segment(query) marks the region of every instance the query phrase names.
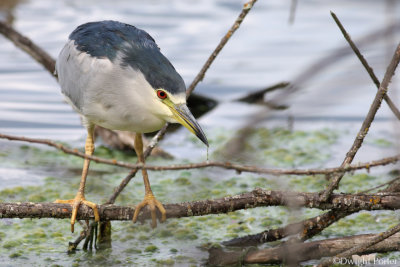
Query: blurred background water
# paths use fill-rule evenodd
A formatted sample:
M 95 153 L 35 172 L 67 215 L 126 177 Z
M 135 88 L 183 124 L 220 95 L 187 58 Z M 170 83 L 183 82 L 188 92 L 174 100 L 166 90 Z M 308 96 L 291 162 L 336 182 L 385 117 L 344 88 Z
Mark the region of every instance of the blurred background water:
M 196 93 L 215 99 L 219 102 L 218 106 L 199 120 L 206 132 L 219 128 L 235 130 L 245 125 L 257 114 L 266 115 L 258 122 L 263 126 L 280 126 L 298 129 L 318 129 L 327 128 L 345 130 L 348 135 L 335 147 L 331 162 L 333 166 L 338 165 L 352 142 L 375 95 L 376 88 L 356 57 L 347 49 L 348 45 L 328 12 L 334 11 L 356 42 L 367 35 L 399 22 L 400 6 L 396 1 L 347 1 L 298 1 L 294 22 L 289 23 L 291 1 L 265 1 L 259 0 L 208 71 L 203 82 L 196 88 Z M 79 25 L 86 22 L 109 19 L 122 21 L 137 26 L 152 35 L 163 52 L 170 60 L 188 85 L 194 78 L 208 57 L 240 12 L 244 1 L 234 0 L 173 0 L 169 1 L 95 0 L 82 1 L 76 0 L 0 0 L 0 19 L 8 21 L 14 27 L 56 58 L 71 32 Z M 82 148 L 86 133 L 76 113 L 64 102 L 56 80 L 36 62 L 5 38 L 0 35 L 0 133 L 66 141 Z M 383 36 L 372 38 L 359 48 L 381 80 L 400 36 L 400 26 Z M 283 81 L 298 82 L 298 90 L 277 100 L 288 106 L 287 110 L 273 111 L 265 107 L 233 101 L 251 92 Z M 396 140 L 399 126 L 390 110 L 383 104 L 371 129 L 370 135 Z M 0 168 L 0 188 L 30 184 L 47 174 L 38 172 L 32 174 L 28 171 L 8 168 Z M 162 147 L 175 156 L 183 158 L 194 153 L 191 147 L 179 146 L 183 130 L 166 137 Z M 397 146 L 392 146 L 384 150 L 370 147 L 366 143 L 355 160 L 371 160 L 397 152 Z M 389 94 L 395 103 L 399 103 L 398 87 L 399 79 L 395 77 L 390 85 Z M 308 71 L 316 63 L 334 54 L 333 60 L 327 61 L 325 66 Z M 8 146 L 7 141 L 1 141 L 0 146 Z M 15 177 L 26 177 L 17 181 Z M 311 73 L 303 79 L 305 73 Z
M 398 20 L 400 6 L 394 1 L 338 1 L 331 2 L 319 1 L 300 1 L 297 6 L 294 23 L 289 24 L 290 1 L 259 1 L 212 66 L 197 89 L 197 93 L 209 96 L 221 102 L 218 108 L 200 120 L 207 127 L 221 124 L 227 127 L 240 125 L 259 108 L 231 101 L 250 92 L 283 81 L 293 81 L 306 69 L 319 60 L 347 45 L 329 13 L 330 9 L 335 12 L 355 40 Z M 154 37 L 164 53 L 175 66 L 187 84 L 191 82 L 211 52 L 237 16 L 244 2 L 227 0 L 173 1 L 98 1 L 2 0 L 0 18 L 9 21 L 17 30 L 26 35 L 56 59 L 69 34 L 76 26 L 88 21 L 110 19 L 122 21 L 146 30 Z M 78 117 L 62 99 L 57 82 L 37 63 L 0 35 L 0 131 L 5 133 L 63 140 L 74 140 L 85 134 Z M 301 89 L 286 99 L 290 107 L 287 111 L 270 115 L 280 121 L 290 114 L 301 123 L 304 119 L 322 121 L 328 124 L 339 121 L 360 120 L 365 115 L 376 89 L 354 55 L 350 54 L 329 65 L 301 85 Z M 374 39 L 367 45 L 360 48 L 380 79 L 381 79 L 400 34 L 398 28 L 389 37 Z M 378 115 L 378 119 L 393 119 L 385 105 Z M 396 83 L 392 83 L 390 93 L 393 93 Z

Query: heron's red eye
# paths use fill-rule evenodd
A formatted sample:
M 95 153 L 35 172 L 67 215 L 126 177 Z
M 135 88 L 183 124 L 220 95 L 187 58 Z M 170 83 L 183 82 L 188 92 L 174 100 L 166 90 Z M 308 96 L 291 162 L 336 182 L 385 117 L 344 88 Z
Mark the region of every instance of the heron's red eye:
M 157 95 L 160 99 L 164 99 L 168 97 L 167 96 L 166 92 L 165 92 L 162 90 L 157 90 Z

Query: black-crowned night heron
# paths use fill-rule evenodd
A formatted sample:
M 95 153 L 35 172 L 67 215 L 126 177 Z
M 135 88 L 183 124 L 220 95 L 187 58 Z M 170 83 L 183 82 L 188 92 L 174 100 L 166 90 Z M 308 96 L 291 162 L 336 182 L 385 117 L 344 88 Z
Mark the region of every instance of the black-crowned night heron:
M 75 29 L 70 35 L 68 41 L 60 53 L 56 65 L 56 69 L 63 94 L 68 102 L 82 117 L 82 121 L 88 132 L 85 147 L 85 153 L 91 156 L 94 150 L 94 142 L 93 138 L 94 126 L 98 125 L 110 129 L 136 132 L 134 146 L 139 162 L 144 163 L 142 133 L 152 132 L 161 128 L 165 122 L 180 123 L 193 133 L 208 146 L 208 142 L 205 135 L 186 105 L 186 91 L 184 81 L 169 61 L 162 53 L 152 37 L 144 31 L 130 25 L 114 21 L 102 21 L 83 24 Z M 85 158 L 79 190 L 75 198 L 71 200 L 56 200 L 57 203 L 70 203 L 73 208 L 71 219 L 71 230 L 73 233 L 77 212 L 80 204 L 85 204 L 94 210 L 95 220 L 99 222 L 99 216 L 96 204 L 86 200 L 84 195 L 86 179 L 90 161 Z M 161 221 L 166 220 L 166 212 L 163 206 L 153 195 L 146 171 L 143 167 L 142 171 L 145 188 L 145 196 L 143 201 L 137 205 L 133 218 L 134 223 L 137 219 L 139 212 L 144 206 L 149 205 L 152 216 L 152 226 L 156 227 L 156 208 L 162 213 Z

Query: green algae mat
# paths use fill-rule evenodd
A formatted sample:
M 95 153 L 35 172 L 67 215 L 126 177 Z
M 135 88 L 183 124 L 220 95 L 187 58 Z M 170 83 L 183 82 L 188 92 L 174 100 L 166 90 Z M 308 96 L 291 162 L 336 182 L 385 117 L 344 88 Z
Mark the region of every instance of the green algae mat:
M 76 240 L 81 226 L 76 226 L 75 234 L 70 233 L 69 219 L 0 219 L 0 248 L 1 266 L 20 266 L 29 264 L 35 266 L 132 266 L 198 266 L 206 263 L 209 248 L 229 239 L 256 233 L 321 214 L 318 209 L 301 209 L 295 212 L 285 207 L 262 207 L 223 214 L 175 219 L 169 219 L 155 229 L 151 228 L 148 221 L 134 225 L 130 222 L 112 222 L 112 248 L 89 251 L 78 250 L 74 253 L 67 254 L 68 242 Z M 2 142 L 0 146 L 0 174 L 5 176 L 14 172 L 25 174 L 14 179 L 12 188 L 2 183 L 0 194 L 0 202 L 51 202 L 57 199 L 69 199 L 74 197 L 79 184 L 82 159 L 47 147 L 8 142 Z M 324 176 L 275 176 L 246 173 L 239 174 L 234 171 L 214 168 L 178 171 L 148 172 L 154 193 L 162 203 L 175 203 L 223 197 L 253 190 L 257 187 L 270 190 L 287 190 L 313 192 L 323 189 L 327 182 Z M 337 147 L 343 138 L 349 138 L 348 134 L 330 129 L 307 131 L 291 131 L 280 128 L 258 128 L 247 133 L 239 153 L 229 160 L 240 163 L 279 168 L 301 168 L 335 166 L 340 164 L 332 161 L 334 153 L 347 150 Z M 376 211 L 372 212 L 359 212 L 339 221 L 322 232 L 316 239 L 327 238 L 365 233 L 376 233 L 395 225 L 399 216 L 394 211 Z M 105 202 L 128 171 L 114 166 L 91 163 L 86 189 L 86 199 L 99 203 Z M 389 167 L 368 173 L 361 171 L 346 175 L 341 184 L 340 192 L 358 192 L 388 181 L 396 175 Z M 210 136 L 210 160 L 226 160 L 231 144 L 239 133 L 230 133 L 224 129 L 215 129 Z M 140 176 L 134 178 L 116 201 L 117 205 L 133 206 L 143 199 L 144 187 Z M 134 163 L 136 159 L 134 153 L 123 153 L 98 145 L 94 155 Z M 380 136 L 369 138 L 366 145 L 378 149 L 386 149 L 392 146 L 391 141 Z M 184 159 L 168 159 L 154 158 L 148 160 L 149 164 L 156 165 L 187 163 Z M 184 142 L 190 146 L 203 147 L 197 140 L 188 135 Z M 389 258 L 398 258 L 397 252 L 381 256 Z M 189 161 L 200 162 L 206 159 L 205 155 Z M 37 177 L 33 181 L 26 176 Z

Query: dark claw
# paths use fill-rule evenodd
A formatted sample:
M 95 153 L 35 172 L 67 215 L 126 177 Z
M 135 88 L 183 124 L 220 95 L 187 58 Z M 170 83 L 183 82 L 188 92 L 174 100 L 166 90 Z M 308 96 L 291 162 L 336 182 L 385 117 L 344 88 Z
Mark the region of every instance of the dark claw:
M 88 233 L 86 236 L 85 241 L 83 245 L 83 250 L 87 250 L 89 245 L 89 250 L 92 250 L 93 248 L 97 249 L 96 242 L 97 244 L 97 230 L 98 222 L 94 221 L 90 223 L 89 228 L 87 232 Z M 94 247 L 93 244 L 93 240 L 94 242 Z
M 89 250 L 92 250 L 92 248 L 98 249 L 97 246 L 97 235 L 98 231 L 97 227 L 99 222 L 93 221 L 89 224 L 89 221 L 86 221 L 86 225 L 82 223 L 79 221 L 84 229 L 82 231 L 77 239 L 73 242 L 69 242 L 68 249 L 68 253 L 75 253 L 80 242 L 85 239 L 83 246 L 83 250 L 87 251 L 89 246 Z

